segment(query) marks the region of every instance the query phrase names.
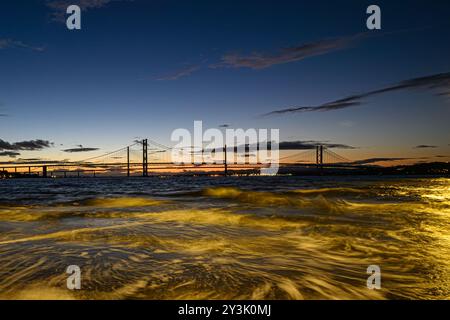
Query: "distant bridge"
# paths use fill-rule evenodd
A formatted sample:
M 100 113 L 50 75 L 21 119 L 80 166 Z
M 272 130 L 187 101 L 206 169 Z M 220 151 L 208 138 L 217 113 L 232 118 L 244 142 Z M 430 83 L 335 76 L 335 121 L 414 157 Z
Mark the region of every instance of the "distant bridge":
M 0 176 L 12 177 L 17 176 L 64 177 L 73 177 L 107 175 L 140 176 L 146 177 L 150 174 L 206 174 L 218 174 L 227 175 L 232 171 L 236 173 L 258 173 L 261 168 L 269 166 L 265 163 L 251 163 L 235 164 L 227 159 L 227 154 L 231 154 L 224 146 L 222 151 L 224 159 L 214 164 L 204 163 L 200 164 L 190 163 L 179 165 L 174 164 L 171 158 L 172 148 L 149 139 L 144 139 L 114 151 L 77 161 L 54 161 L 56 160 L 6 163 L 0 165 Z M 338 154 L 322 145 L 317 145 L 309 149 L 279 158 L 279 166 L 298 166 L 319 168 L 353 166 L 352 161 Z M 231 153 L 233 157 L 239 156 L 235 148 Z

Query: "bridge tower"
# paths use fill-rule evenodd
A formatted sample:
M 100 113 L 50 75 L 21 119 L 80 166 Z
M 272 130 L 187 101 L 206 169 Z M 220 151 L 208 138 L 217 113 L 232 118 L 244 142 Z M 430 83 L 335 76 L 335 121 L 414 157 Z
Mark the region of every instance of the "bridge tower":
M 321 167 L 323 165 L 324 153 L 323 154 L 324 148 L 322 144 L 320 147 L 320 163 Z
M 323 145 L 317 145 L 316 148 L 316 164 L 318 168 L 321 168 L 323 165 L 323 152 L 324 150 Z
M 127 177 L 130 177 L 130 148 L 128 145 L 127 150 Z M 94 174 L 95 176 L 95 173 Z
M 224 176 L 227 176 L 228 174 L 227 152 L 227 146 L 225 143 L 224 147 L 224 151 L 223 149 L 224 155 Z
M 146 139 L 144 139 L 142 143 L 143 145 L 143 177 L 148 177 L 148 140 Z

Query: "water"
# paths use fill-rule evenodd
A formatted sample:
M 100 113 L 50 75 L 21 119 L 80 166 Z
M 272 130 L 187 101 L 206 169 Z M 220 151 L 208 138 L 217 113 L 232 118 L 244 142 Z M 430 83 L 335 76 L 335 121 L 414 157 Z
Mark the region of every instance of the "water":
M 169 178 L 127 179 L 111 178 L 8 180 L 0 181 L 0 299 L 321 299 L 450 299 L 450 178 L 318 177 L 271 177 L 187 178 L 173 177 Z M 67 265 L 79 265 L 82 271 L 82 290 L 74 291 L 66 289 Z M 366 285 L 368 265 L 379 265 L 382 273 L 382 290 L 369 290 Z

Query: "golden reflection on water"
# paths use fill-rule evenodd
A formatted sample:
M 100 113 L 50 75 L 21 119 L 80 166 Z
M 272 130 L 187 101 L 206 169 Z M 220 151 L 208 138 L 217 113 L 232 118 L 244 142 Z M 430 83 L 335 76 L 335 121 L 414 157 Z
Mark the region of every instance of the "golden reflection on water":
M 363 188 L 357 185 L 331 188 L 295 189 L 276 192 L 250 191 L 232 187 L 216 187 L 178 197 L 116 197 L 89 199 L 54 205 L 0 206 L 0 298 L 5 299 L 302 299 L 397 299 L 402 298 L 441 299 L 450 297 L 450 179 L 418 179 L 414 180 L 379 182 Z M 66 267 L 72 264 L 80 265 L 82 272 L 82 291 L 66 290 Z M 366 288 L 367 265 L 378 264 L 382 271 L 382 290 L 370 290 Z

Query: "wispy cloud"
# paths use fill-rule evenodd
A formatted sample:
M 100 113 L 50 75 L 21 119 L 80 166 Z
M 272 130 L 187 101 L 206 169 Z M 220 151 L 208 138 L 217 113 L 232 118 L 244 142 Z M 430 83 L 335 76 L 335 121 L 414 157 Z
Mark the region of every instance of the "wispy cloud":
M 19 162 L 31 162 L 44 161 L 44 159 L 40 158 L 20 158 L 16 160 Z
M 2 108 L 4 111 L 3 105 L 4 107 L 4 104 L 0 102 L 0 112 L 2 112 Z M 0 113 L 0 117 L 6 117 L 9 116 L 5 113 Z
M 28 159 L 24 159 L 20 158 L 14 161 L 4 161 L 0 162 L 0 165 L 5 165 L 24 164 L 30 165 L 37 164 L 35 165 L 44 164 L 68 164 L 71 162 L 67 159 L 63 160 L 49 160 L 36 158 Z
M 76 153 L 87 152 L 96 151 L 100 149 L 98 148 L 84 147 L 80 146 L 76 148 L 73 148 L 62 150 L 63 152 L 72 153 Z
M 415 163 L 422 162 L 429 162 L 426 160 L 430 160 L 434 157 L 380 157 L 378 158 L 372 158 L 353 161 L 352 160 L 351 164 L 361 165 L 368 164 L 372 164 L 380 162 L 394 162 L 398 161 L 417 160 L 421 160 Z
M 354 164 L 358 165 L 371 164 L 381 162 L 390 162 L 406 160 L 412 160 L 416 158 L 400 158 L 402 157 L 397 158 L 393 157 L 389 158 L 390 157 L 381 158 L 381 157 L 379 158 L 373 158 L 365 159 L 354 161 L 351 163 Z
M 408 89 L 446 90 L 450 90 L 450 72 L 445 73 L 441 73 L 423 77 L 410 79 L 379 89 L 356 95 L 348 96 L 344 98 L 316 106 L 297 106 L 274 111 L 264 114 L 263 116 L 275 115 L 289 113 L 317 112 L 320 111 L 330 111 L 343 109 L 363 104 L 363 99 L 373 96 L 385 93 L 390 92 Z M 437 94 L 442 94 L 442 92 L 438 92 Z
M 309 140 L 307 141 L 285 141 L 279 142 L 278 147 L 279 150 L 314 150 L 318 145 L 322 145 L 328 149 L 357 149 L 359 148 L 350 145 L 339 143 L 334 143 L 321 141 Z M 231 151 L 238 152 L 242 150 L 245 152 L 250 149 L 250 146 L 257 148 L 261 151 L 262 145 L 257 146 L 256 144 L 244 144 L 246 145 L 232 146 L 227 147 L 227 151 Z M 223 148 L 221 146 L 216 148 L 207 149 L 192 151 L 193 154 L 197 153 L 214 151 L 218 152 L 222 152 Z M 272 143 L 270 140 L 267 144 L 267 149 L 272 149 Z
M 38 151 L 50 147 L 54 144 L 46 140 L 40 140 L 42 139 L 23 141 L 11 143 L 0 139 L 0 156 L 7 156 L 13 158 L 20 155 L 20 151 Z
M 301 44 L 293 47 L 284 48 L 275 53 L 265 53 L 257 52 L 247 55 L 243 55 L 235 53 L 223 55 L 220 62 L 209 66 L 212 68 L 241 68 L 262 69 L 270 67 L 274 65 L 282 64 L 299 61 L 308 58 L 325 54 L 336 51 L 345 49 L 356 43 L 358 41 L 368 36 L 368 33 L 361 33 L 356 35 L 322 40 L 318 41 Z
M 13 151 L 31 151 L 42 150 L 42 149 L 51 147 L 54 144 L 49 141 L 39 139 L 35 140 L 31 140 L 11 143 L 0 139 L 0 151 L 6 150 Z
M 1 151 L 0 154 L 1 157 L 9 157 L 14 158 L 20 155 L 20 153 L 15 151 Z
M 157 78 L 156 80 L 163 81 L 177 80 L 177 79 L 190 75 L 194 72 L 200 69 L 200 65 L 190 65 L 188 66 L 183 68 L 173 73 Z
M 82 11 L 86 11 L 92 9 L 98 9 L 104 7 L 112 2 L 123 1 L 134 1 L 132 0 L 46 0 L 46 6 L 52 10 L 51 16 L 53 21 L 62 22 L 66 21 L 65 20 L 67 7 L 71 5 L 78 5 Z
M 46 0 L 46 4 L 49 8 L 56 9 L 63 9 L 65 10 L 68 6 L 72 5 L 76 5 L 80 6 L 81 9 L 100 8 L 106 5 L 112 1 L 115 1 L 113 0 Z
M 21 41 L 16 40 L 7 38 L 0 38 L 0 50 L 8 49 L 13 48 L 19 48 L 28 49 L 33 51 L 40 52 L 45 51 L 44 47 L 33 46 L 28 44 Z
M 342 121 L 338 123 L 340 126 L 350 128 L 355 126 L 355 123 L 353 121 L 345 120 L 347 121 Z
M 254 53 L 249 55 L 231 54 L 226 54 L 221 57 L 220 61 L 209 65 L 209 68 L 240 68 L 263 69 L 275 65 L 298 61 L 311 57 L 328 53 L 335 51 L 344 49 L 354 44 L 359 40 L 371 36 L 365 32 L 360 34 L 337 38 L 327 39 L 319 41 L 302 44 L 296 47 L 282 48 L 279 52 L 274 54 L 264 53 Z M 175 80 L 187 76 L 200 69 L 201 65 L 190 65 L 173 73 L 156 79 L 157 80 Z M 206 60 L 201 63 L 205 64 Z
M 413 148 L 418 149 L 434 148 L 438 148 L 438 146 L 432 145 L 418 145 Z
M 279 143 L 279 149 L 282 150 L 307 150 L 314 149 L 318 146 L 316 145 L 321 145 L 329 149 L 358 149 L 355 147 L 350 145 L 338 143 L 333 143 L 321 141 L 308 140 L 310 141 L 284 141 Z

